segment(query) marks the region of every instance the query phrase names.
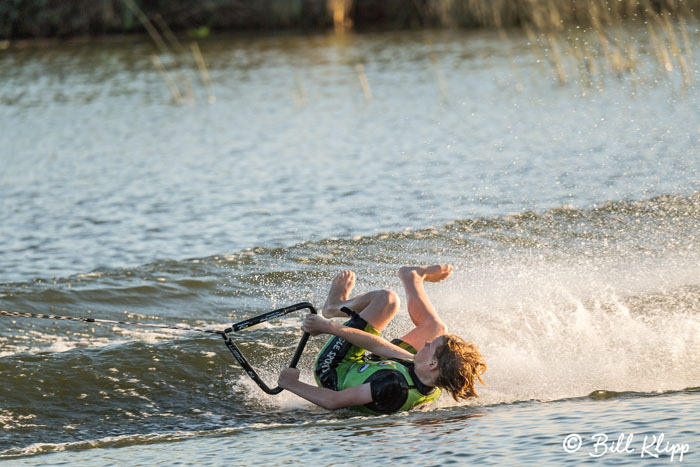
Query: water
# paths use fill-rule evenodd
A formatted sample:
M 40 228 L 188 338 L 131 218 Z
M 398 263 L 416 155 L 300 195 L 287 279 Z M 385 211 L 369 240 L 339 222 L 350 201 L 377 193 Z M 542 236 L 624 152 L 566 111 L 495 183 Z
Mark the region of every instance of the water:
M 645 438 L 662 433 L 673 445 L 689 445 L 682 462 L 696 464 L 700 439 L 697 390 L 700 385 L 700 203 L 698 91 L 643 67 L 645 81 L 605 76 L 600 89 L 555 83 L 524 38 L 511 33 L 512 63 L 497 33 L 453 31 L 305 37 L 220 38 L 200 44 L 212 76 L 216 104 L 206 104 L 208 93 L 187 55 L 162 57 L 176 80 L 192 82 L 194 103 L 176 106 L 149 56 L 153 47 L 146 42 L 98 43 L 4 51 L 0 63 L 0 117 L 5 138 L 0 148 L 0 309 L 224 329 L 237 320 L 300 301 L 322 304 L 330 280 L 340 268 L 357 272 L 359 292 L 383 286 L 401 290 L 395 271 L 402 264 L 448 262 L 456 266 L 453 278 L 428 290 L 451 331 L 478 342 L 489 365 L 480 399 L 459 405 L 446 396 L 428 410 L 377 418 L 318 409 L 288 393 L 267 397 L 236 365 L 219 338 L 184 332 L 1 317 L 0 335 L 0 455 L 7 464 L 164 464 L 281 463 L 346 464 L 373 457 L 424 464 L 464 463 L 521 465 L 597 462 L 638 465 Z M 237 341 L 270 386 L 297 344 L 301 317 L 291 316 L 241 333 Z M 591 457 L 596 433 L 633 435 L 630 452 Z M 324 341 L 315 337 L 301 361 L 302 379 L 311 381 L 312 358 Z M 373 98 L 366 102 L 354 64 L 363 62 Z M 573 432 L 584 437 L 580 451 L 568 454 L 561 443 Z M 391 337 L 403 334 L 410 326 L 403 312 L 385 332 Z

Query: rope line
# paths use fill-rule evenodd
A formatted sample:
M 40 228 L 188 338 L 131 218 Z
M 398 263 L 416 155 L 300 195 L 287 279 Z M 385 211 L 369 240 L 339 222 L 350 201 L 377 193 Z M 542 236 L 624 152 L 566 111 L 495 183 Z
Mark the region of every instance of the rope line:
M 85 322 L 90 323 L 115 324 L 123 325 L 144 327 L 185 331 L 192 331 L 213 334 L 224 335 L 224 331 L 179 326 L 145 323 L 141 323 L 93 318 L 52 315 L 28 313 L 11 311 L 0 310 L 0 315 L 15 317 L 28 318 L 48 319 Z
M 244 370 L 258 385 L 264 391 L 269 394 L 278 394 L 284 389 L 279 386 L 271 388 L 261 379 L 231 338 L 230 334 L 270 320 L 278 318 L 299 310 L 308 309 L 310 313 L 316 314 L 314 306 L 307 302 L 303 302 L 275 310 L 241 321 L 222 331 L 206 329 L 147 323 L 141 323 L 93 318 L 40 314 L 0 310 L 0 315 L 12 317 L 62 320 L 92 323 L 114 324 L 184 331 L 193 331 L 219 335 L 223 337 L 225 343 L 231 353 Z M 296 367 L 310 335 L 304 331 L 289 366 L 293 368 Z

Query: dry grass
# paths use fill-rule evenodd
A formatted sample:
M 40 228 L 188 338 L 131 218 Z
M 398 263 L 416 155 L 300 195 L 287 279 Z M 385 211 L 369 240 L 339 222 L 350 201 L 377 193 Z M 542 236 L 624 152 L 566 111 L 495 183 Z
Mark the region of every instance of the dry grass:
M 695 80 L 688 24 L 697 25 L 700 0 L 413 0 L 414 9 L 404 15 L 405 23 L 392 23 L 391 19 L 399 16 L 379 0 L 328 0 L 328 7 L 334 11 L 334 17 L 342 18 L 346 29 L 348 24 L 361 28 L 372 25 L 364 22 L 379 17 L 389 18 L 383 25 L 404 26 L 411 24 L 444 27 L 488 27 L 497 29 L 509 57 L 513 61 L 512 43 L 510 36 L 515 28 L 525 32 L 536 56 L 553 78 L 563 84 L 575 82 L 585 87 L 602 89 L 605 80 L 611 77 L 618 79 L 629 78 L 644 85 L 664 80 L 679 81 L 682 88 L 694 85 Z M 516 66 L 512 66 L 516 88 L 523 89 Z M 440 70 L 437 56 L 431 56 L 436 73 Z M 383 11 L 383 16 L 375 14 L 379 10 Z
M 492 27 L 498 31 L 511 63 L 516 89 L 520 91 L 523 86 L 516 67 L 509 32 L 516 28 L 524 32 L 544 71 L 561 84 L 576 83 L 586 89 L 603 89 L 606 79 L 630 79 L 636 85 L 647 86 L 662 82 L 679 83 L 682 91 L 696 83 L 688 24 L 695 26 L 699 23 L 696 11 L 700 11 L 700 0 L 414 0 L 414 14 L 421 17 L 420 24 L 453 27 Z M 159 32 L 133 0 L 123 0 L 141 22 L 161 53 L 180 52 L 184 49 L 162 18 L 155 16 Z M 336 34 L 343 34 L 359 22 L 358 0 L 325 0 Z M 180 75 L 177 81 L 184 84 L 185 92 L 181 94 L 178 84 L 167 73 L 163 64 L 154 61 L 177 104 L 193 102 L 194 96 L 190 80 Z M 207 89 L 209 103 L 216 101 L 205 62 L 197 43 L 192 43 L 191 51 L 202 82 Z M 448 100 L 447 84 L 438 55 L 431 52 L 430 58 L 442 99 Z M 356 70 L 366 102 L 372 102 L 372 93 L 364 67 L 358 63 Z M 296 103 L 304 106 L 306 92 L 298 75 Z M 374 6 L 364 2 L 377 9 L 383 8 L 381 1 Z
M 544 0 L 504 0 L 489 2 L 478 0 L 466 0 L 461 6 L 469 5 L 471 13 L 478 13 L 481 24 L 489 24 L 501 30 L 508 25 L 519 25 L 527 35 L 535 53 L 542 62 L 548 64 L 550 72 L 562 85 L 574 81 L 586 87 L 602 89 L 605 78 L 611 76 L 621 79 L 627 77 L 644 84 L 666 78 L 672 81 L 679 75 L 682 89 L 695 84 L 691 45 L 688 32 L 688 23 L 697 24 L 696 10 L 700 5 L 698 1 L 666 0 L 661 1 L 641 0 L 588 0 L 566 1 Z M 652 63 L 641 58 L 645 53 L 652 57 Z M 488 23 L 490 14 L 494 21 Z

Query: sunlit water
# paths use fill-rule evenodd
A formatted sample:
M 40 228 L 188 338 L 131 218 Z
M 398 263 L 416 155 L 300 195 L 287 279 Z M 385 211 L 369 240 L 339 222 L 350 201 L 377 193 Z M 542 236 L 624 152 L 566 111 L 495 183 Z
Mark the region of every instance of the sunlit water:
M 357 271 L 359 293 L 377 287 L 401 288 L 395 269 L 409 263 L 450 262 L 456 266 L 453 278 L 428 290 L 452 331 L 477 342 L 490 364 L 480 398 L 460 406 L 446 396 L 427 411 L 369 418 L 347 411 L 330 413 L 287 393 L 268 397 L 241 371 L 217 337 L 180 332 L 0 317 L 0 454 L 8 463 L 37 464 L 199 464 L 355 464 L 361 459 L 428 464 L 550 464 L 671 462 L 671 451 L 655 452 L 645 440 L 663 433 L 671 447 L 689 445 L 682 462 L 697 463 L 700 444 L 700 236 L 700 119 L 697 88 L 680 88 L 674 76 L 655 76 L 649 67 L 641 79 L 602 77 L 600 88 L 556 83 L 524 39 L 511 33 L 512 62 L 497 34 L 452 31 L 333 36 L 216 39 L 200 44 L 211 73 L 215 105 L 190 56 L 161 56 L 185 96 L 190 81 L 194 102 L 176 105 L 149 56 L 153 47 L 145 41 L 7 50 L 0 55 L 0 116 L 4 136 L 0 151 L 0 309 L 224 329 L 234 321 L 303 300 L 321 305 L 330 280 L 340 268 Z M 299 315 L 240 333 L 239 344 L 271 386 L 299 340 Z M 632 436 L 628 451 L 600 453 L 590 436 Z M 315 337 L 301 362 L 302 378 L 311 382 L 312 358 L 324 341 Z M 404 313 L 386 331 L 392 338 L 410 329 Z M 568 434 L 582 435 L 581 449 L 567 454 L 563 444 Z M 373 99 L 366 100 L 355 65 L 362 62 Z

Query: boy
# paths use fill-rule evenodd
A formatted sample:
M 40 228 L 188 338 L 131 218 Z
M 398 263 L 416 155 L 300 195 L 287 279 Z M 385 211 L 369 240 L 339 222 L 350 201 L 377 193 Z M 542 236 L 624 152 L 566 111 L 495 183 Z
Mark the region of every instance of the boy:
M 356 283 L 353 271 L 343 271 L 333 280 L 328 297 L 322 309 L 323 317 L 311 313 L 305 317 L 302 329 L 314 336 L 325 333 L 332 335 L 316 358 L 315 377 L 319 387 L 299 382 L 299 369 L 287 368 L 281 372 L 278 385 L 317 405 L 329 409 L 353 407 L 372 413 L 385 414 L 407 409 L 438 399 L 441 388 L 447 390 L 455 400 L 478 396 L 474 389 L 475 379 L 484 384 L 481 375 L 486 369 L 486 364 L 476 345 L 446 332 L 446 326 L 438 316 L 424 289 L 423 282 L 441 282 L 453 272 L 451 265 L 400 267 L 399 274 L 407 295 L 409 314 L 415 326 L 408 334 L 390 343 L 378 335 L 398 312 L 399 298 L 392 290 L 375 290 L 350 299 L 350 293 Z M 332 322 L 330 318 L 348 316 L 352 318 L 343 325 Z M 375 355 L 365 356 L 366 349 Z

